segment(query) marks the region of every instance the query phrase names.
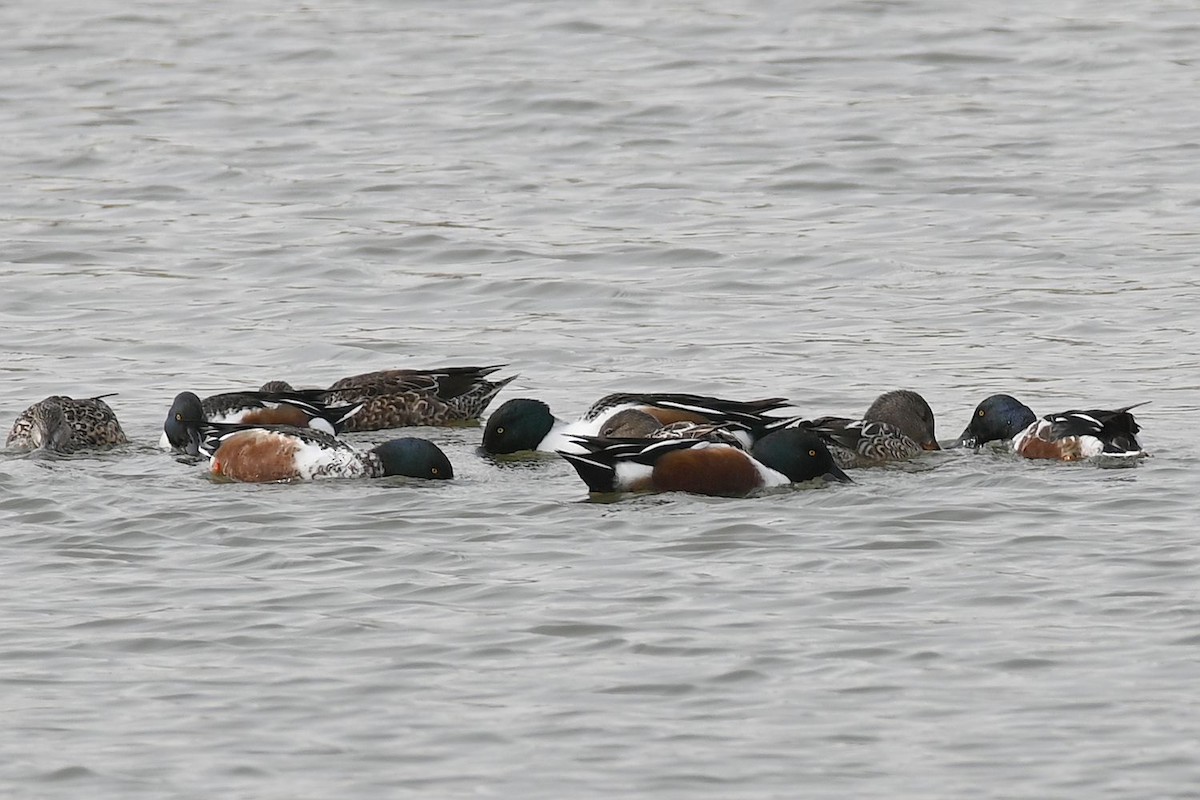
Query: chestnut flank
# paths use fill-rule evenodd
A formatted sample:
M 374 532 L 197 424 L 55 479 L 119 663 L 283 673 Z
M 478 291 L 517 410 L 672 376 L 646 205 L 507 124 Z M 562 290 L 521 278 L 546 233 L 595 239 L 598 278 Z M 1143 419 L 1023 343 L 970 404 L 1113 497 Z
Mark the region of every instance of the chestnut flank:
M 243 482 L 269 482 L 289 480 L 299 477 L 295 467 L 295 456 L 298 449 L 297 443 L 292 438 L 261 431 L 243 431 L 235 434 L 224 440 L 212 458 L 211 470 L 213 474 Z
M 653 486 L 660 491 L 679 491 L 710 495 L 724 495 L 735 496 L 747 494 L 762 485 L 762 478 L 757 468 L 746 453 L 731 447 L 717 446 L 676 451 L 665 454 L 655 464 L 653 474 Z
M 296 427 L 310 427 L 310 415 L 298 407 L 284 404 L 274 408 L 255 409 L 245 414 L 241 421 L 242 424 L 255 425 L 288 425 Z

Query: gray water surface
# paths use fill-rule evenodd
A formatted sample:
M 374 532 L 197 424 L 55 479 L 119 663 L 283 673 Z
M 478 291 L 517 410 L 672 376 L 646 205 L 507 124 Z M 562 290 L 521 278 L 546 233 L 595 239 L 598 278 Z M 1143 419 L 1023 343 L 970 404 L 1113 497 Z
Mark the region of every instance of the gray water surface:
M 1200 12 L 1190 3 L 741 2 L 181 4 L 53 1 L 0 7 L 0 213 L 5 233 L 0 278 L 3 426 L 40 397 L 107 393 L 134 444 L 78 457 L 1 454 L 0 795 L 43 798 L 618 797 L 689 798 L 1184 798 L 1200 793 L 1200 557 L 1195 454 L 1200 156 Z M 1138 412 L 1150 458 L 1130 469 L 1022 462 L 995 452 L 934 454 L 917 464 L 856 473 L 857 483 L 733 500 L 670 495 L 592 502 L 570 466 L 554 457 L 493 461 L 477 454 L 480 428 L 415 429 L 447 450 L 459 477 L 434 486 L 396 480 L 257 486 L 221 484 L 154 448 L 173 394 L 253 387 L 273 377 L 311 385 L 378 368 L 494 363 L 521 375 L 500 397 L 537 396 L 568 418 L 611 390 L 687 391 L 736 397 L 787 396 L 804 415 L 861 413 L 880 391 L 908 386 L 930 399 L 944 440 L 957 435 L 982 397 L 1007 390 L 1041 413 L 1152 401 Z M 365 447 L 391 434 L 354 435 Z

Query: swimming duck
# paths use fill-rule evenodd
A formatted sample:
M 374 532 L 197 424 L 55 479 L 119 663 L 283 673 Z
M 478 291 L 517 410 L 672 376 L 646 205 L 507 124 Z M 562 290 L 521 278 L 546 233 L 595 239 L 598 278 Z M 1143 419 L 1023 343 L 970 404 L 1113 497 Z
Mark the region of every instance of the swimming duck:
M 825 417 L 798 422 L 799 426 L 807 428 L 818 434 L 829 448 L 837 464 L 844 468 L 876 466 L 888 462 L 909 460 L 924 451 L 940 450 L 934 434 L 935 421 L 933 412 L 925 399 L 913 390 L 893 390 L 880 395 L 860 420 L 837 417 Z
M 726 426 L 747 446 L 770 431 L 787 424 L 792 418 L 766 416 L 765 412 L 789 406 L 790 402 L 782 397 L 750 401 L 738 401 L 692 394 L 662 394 L 616 393 L 605 396 L 592 405 L 580 420 L 570 423 L 555 417 L 546 403 L 536 399 L 518 398 L 506 401 L 488 418 L 483 435 L 483 449 L 490 454 L 507 454 L 528 450 L 585 452 L 573 436 L 594 436 L 600 433 L 605 421 L 624 409 L 636 409 L 651 415 L 663 426 L 678 422 L 712 423 Z
M 817 435 L 803 428 L 789 428 L 770 433 L 755 442 L 750 451 L 724 444 L 692 439 L 603 439 L 596 437 L 576 437 L 586 453 L 558 451 L 576 470 L 591 492 L 602 493 L 633 491 L 677 491 L 716 496 L 743 496 L 756 490 L 820 478 L 844 482 L 852 481 L 834 462 L 831 454 Z
M 200 428 L 204 423 L 283 425 L 313 428 L 331 434 L 340 433 L 348 420 L 360 410 L 360 405 L 329 406 L 315 399 L 313 392 L 234 392 L 211 395 L 201 400 L 194 392 L 184 391 L 176 396 L 164 422 L 164 432 L 159 444 L 165 449 L 196 455 L 201 441 Z
M 362 404 L 363 409 L 346 423 L 345 431 L 366 431 L 409 426 L 445 426 L 477 419 L 495 397 L 516 375 L 497 381 L 490 381 L 485 378 L 506 365 L 478 366 L 427 369 L 402 369 L 371 372 L 342 378 L 320 392 L 326 402 L 341 404 Z M 291 391 L 291 386 L 286 381 L 270 381 L 262 386 L 263 391 Z
M 1101 455 L 1123 457 L 1146 455 L 1136 436 L 1141 429 L 1129 410 L 1144 403 L 1139 403 L 1112 410 L 1071 410 L 1038 418 L 1029 407 L 1007 394 L 996 394 L 987 398 L 977 406 L 971 420 L 956 444 L 978 447 L 992 441 L 1010 440 L 1011 451 L 1027 458 L 1075 461 Z
M 365 451 L 354 448 L 330 434 L 314 429 L 289 426 L 216 425 L 200 446 L 200 452 L 209 457 L 211 474 L 242 482 L 272 482 L 329 478 L 367 478 L 394 476 L 434 479 L 449 479 L 453 477 L 452 465 L 441 449 L 428 440 L 412 437 L 394 439 Z
M 110 394 L 87 399 L 77 399 L 60 395 L 50 396 L 32 405 L 18 415 L 7 438 L 6 446 L 15 449 L 43 449 L 54 452 L 71 453 L 85 448 L 113 446 L 129 442 L 114 413 L 103 398 L 114 396 Z
M 633 438 L 656 439 L 695 439 L 727 444 L 745 450 L 745 444 L 728 425 L 721 423 L 704 423 L 685 421 L 679 421 L 664 425 L 653 415 L 638 408 L 626 408 L 605 419 L 597 438 L 610 439 Z

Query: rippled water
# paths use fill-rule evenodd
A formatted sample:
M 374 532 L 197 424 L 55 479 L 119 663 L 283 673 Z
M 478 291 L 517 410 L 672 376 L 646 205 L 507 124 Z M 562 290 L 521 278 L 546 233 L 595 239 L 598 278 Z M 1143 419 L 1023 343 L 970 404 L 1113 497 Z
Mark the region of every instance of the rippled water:
M 0 514 L 5 530 L 0 791 L 11 797 L 685 797 L 1193 797 L 1200 782 L 1196 458 L 1185 445 L 1197 410 L 1198 12 L 1191 3 L 1090 3 L 746 2 L 179 4 L 53 1 L 0 7 L 0 167 L 5 243 L 0 299 L 4 424 L 48 393 L 121 393 L 111 401 L 135 445 L 70 459 L 0 455 Z M 479 428 L 419 431 L 444 445 L 461 477 L 436 487 L 395 481 L 273 486 L 220 485 L 153 448 L 172 395 L 253 386 L 273 377 L 311 385 L 378 368 L 506 362 L 522 376 L 500 397 L 539 396 L 568 418 L 610 390 L 651 390 L 790 397 L 808 415 L 861 412 L 882 389 L 919 388 L 938 414 L 942 439 L 955 436 L 984 395 L 1008 390 L 1041 412 L 1152 401 L 1138 413 L 1152 457 L 1132 470 L 1020 462 L 995 454 L 937 453 L 916 466 L 861 472 L 857 484 L 731 500 L 661 495 L 594 504 L 568 465 L 554 458 L 489 461 L 476 454 Z

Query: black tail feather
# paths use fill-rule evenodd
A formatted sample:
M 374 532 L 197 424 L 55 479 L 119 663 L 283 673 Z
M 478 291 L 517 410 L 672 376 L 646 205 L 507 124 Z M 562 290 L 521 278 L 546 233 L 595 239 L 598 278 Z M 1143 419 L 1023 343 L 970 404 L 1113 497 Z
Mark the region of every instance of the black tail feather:
M 573 466 L 583 481 L 587 484 L 589 491 L 599 493 L 610 493 L 616 491 L 615 483 L 616 471 L 613 464 L 599 461 L 592 455 L 580 455 L 562 452 L 558 453 Z

